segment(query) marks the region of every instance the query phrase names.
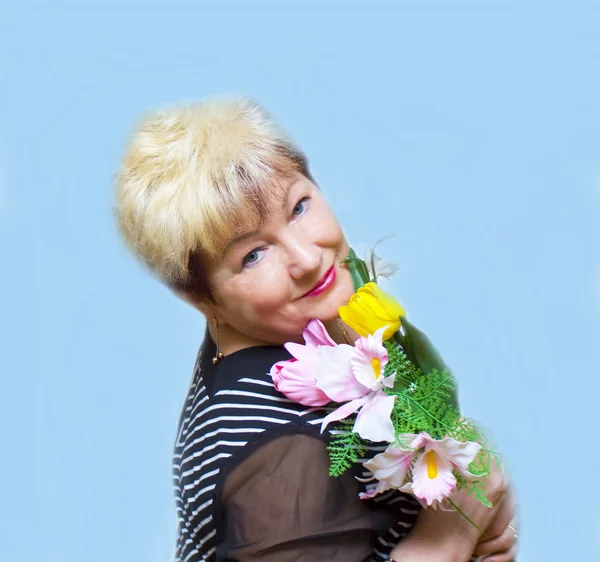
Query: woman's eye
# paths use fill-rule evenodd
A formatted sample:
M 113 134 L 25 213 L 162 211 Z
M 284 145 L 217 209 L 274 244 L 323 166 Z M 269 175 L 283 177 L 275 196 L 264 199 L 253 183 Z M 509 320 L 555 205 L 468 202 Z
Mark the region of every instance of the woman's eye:
M 242 264 L 243 268 L 250 267 L 254 265 L 259 262 L 263 254 L 267 250 L 263 249 L 255 249 L 244 256 Z
M 310 205 L 310 198 L 308 197 L 304 197 L 297 203 L 293 210 L 292 215 L 295 217 L 300 216 L 305 213 Z

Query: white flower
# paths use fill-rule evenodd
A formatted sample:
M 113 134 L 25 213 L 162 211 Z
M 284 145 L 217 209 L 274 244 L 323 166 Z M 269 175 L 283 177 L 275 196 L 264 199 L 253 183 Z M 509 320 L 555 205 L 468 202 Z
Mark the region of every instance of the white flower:
M 388 261 L 384 261 L 375 251 L 377 245 L 385 239 L 379 239 L 372 248 L 363 252 L 363 261 L 366 263 L 369 274 L 373 280 L 377 281 L 378 277 L 389 279 L 398 273 L 399 268 L 395 263 Z

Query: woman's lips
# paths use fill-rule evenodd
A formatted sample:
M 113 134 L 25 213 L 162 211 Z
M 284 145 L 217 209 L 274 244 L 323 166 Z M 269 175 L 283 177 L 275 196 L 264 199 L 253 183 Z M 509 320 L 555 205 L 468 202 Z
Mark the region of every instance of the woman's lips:
M 317 296 L 328 290 L 333 284 L 335 282 L 336 276 L 335 266 L 332 266 L 318 283 L 316 286 L 303 296 Z

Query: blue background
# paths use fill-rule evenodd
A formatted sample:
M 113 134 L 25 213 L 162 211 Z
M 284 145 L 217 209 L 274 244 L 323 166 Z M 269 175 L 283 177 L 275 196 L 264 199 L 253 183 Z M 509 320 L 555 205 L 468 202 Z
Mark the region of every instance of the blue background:
M 396 232 L 380 251 L 400 264 L 401 272 L 387 287 L 402 300 L 412 320 L 428 332 L 459 377 L 463 412 L 483 422 L 508 461 L 519 496 L 522 519 L 522 561 L 600 560 L 598 370 L 600 323 L 600 9 L 598 3 L 505 1 L 313 2 L 76 3 L 59 0 L 44 6 L 13 0 L 0 15 L 0 294 L 1 454 L 0 560 L 10 562 L 168 562 L 175 539 L 175 519 L 170 476 L 170 456 L 179 413 L 203 329 L 202 317 L 163 288 L 126 252 L 117 235 L 112 214 L 114 174 L 132 125 L 143 110 L 218 93 L 246 93 L 265 103 L 310 157 L 315 175 L 356 246 Z

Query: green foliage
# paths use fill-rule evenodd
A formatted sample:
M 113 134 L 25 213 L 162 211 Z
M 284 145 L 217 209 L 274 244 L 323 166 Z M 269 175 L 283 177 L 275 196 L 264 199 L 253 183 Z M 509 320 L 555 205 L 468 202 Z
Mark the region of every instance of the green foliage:
M 422 431 L 429 433 L 433 438 L 440 439 L 447 435 L 460 423 L 460 413 L 452 399 L 456 389 L 455 381 L 451 373 L 447 370 L 441 371 L 434 369 L 426 375 L 411 362 L 398 344 L 390 340 L 385 343 L 388 353 L 389 362 L 386 366 L 386 377 L 396 371 L 395 386 L 388 392 L 396 396 L 396 400 L 392 416 L 396 433 L 418 433 Z
M 441 439 L 450 433 L 458 423 L 460 416 L 458 409 L 453 405 L 450 399 L 454 389 L 451 375 L 446 371 L 440 373 L 434 370 L 427 375 L 421 375 L 413 384 L 399 392 L 392 390 L 391 394 L 397 395 L 393 412 L 394 416 L 394 425 L 397 433 L 413 433 L 426 432 L 436 439 Z
M 471 473 L 482 477 L 483 478 L 474 482 L 468 481 L 458 473 L 456 473 L 457 483 L 457 488 L 462 489 L 466 489 L 470 495 L 475 495 L 484 506 L 493 507 L 487 498 L 486 491 L 486 482 L 483 477 L 490 473 L 491 469 L 490 465 L 492 461 L 499 462 L 499 459 L 495 452 L 489 448 L 485 435 L 482 429 L 471 420 L 463 418 L 460 422 L 448 436 L 463 442 L 469 441 L 481 443 L 482 447 L 477 455 L 468 468 Z
M 467 489 L 468 495 L 475 495 L 484 506 L 492 508 L 492 505 L 487 498 L 486 489 L 486 479 L 483 477 L 489 473 L 490 465 L 490 452 L 482 449 L 469 467 L 470 472 L 481 476 L 482 478 L 476 481 L 468 481 L 459 473 L 455 470 L 455 474 L 458 489 Z
M 329 475 L 335 477 L 341 476 L 344 472 L 365 455 L 366 451 L 365 443 L 358 434 L 351 431 L 355 420 L 342 420 L 336 428 L 336 432 L 331 437 L 328 447 L 330 462 Z
M 385 367 L 384 372 L 384 376 L 388 376 L 394 373 L 396 373 L 394 390 L 400 390 L 408 385 L 412 382 L 417 380 L 422 373 L 407 357 L 403 349 L 393 340 L 389 340 L 383 343 L 388 353 L 388 362 Z
M 394 388 L 384 389 L 387 393 L 396 397 L 391 416 L 396 436 L 400 434 L 415 434 L 426 432 L 435 439 L 450 437 L 462 442 L 478 442 L 483 447 L 469 466 L 469 472 L 482 478 L 474 482 L 468 481 L 455 470 L 458 489 L 467 489 L 468 493 L 476 496 L 482 504 L 492 507 L 486 496 L 485 475 L 489 474 L 491 461 L 497 457 L 488 446 L 484 432 L 472 420 L 462 418 L 456 400 L 456 383 L 452 374 L 446 369 L 433 369 L 426 374 L 410 360 L 399 342 L 392 339 L 384 342 L 388 355 L 388 362 L 385 368 L 384 377 L 395 373 Z M 332 436 L 328 447 L 330 458 L 330 476 L 338 477 L 367 453 L 367 443 L 352 431 L 355 417 L 341 421 Z M 406 481 L 412 481 L 412 470 L 408 471 Z
M 485 448 L 485 436 L 481 428 L 475 424 L 472 420 L 464 418 L 459 420 L 459 421 L 453 429 L 449 436 L 461 442 L 472 441 L 479 442 Z

